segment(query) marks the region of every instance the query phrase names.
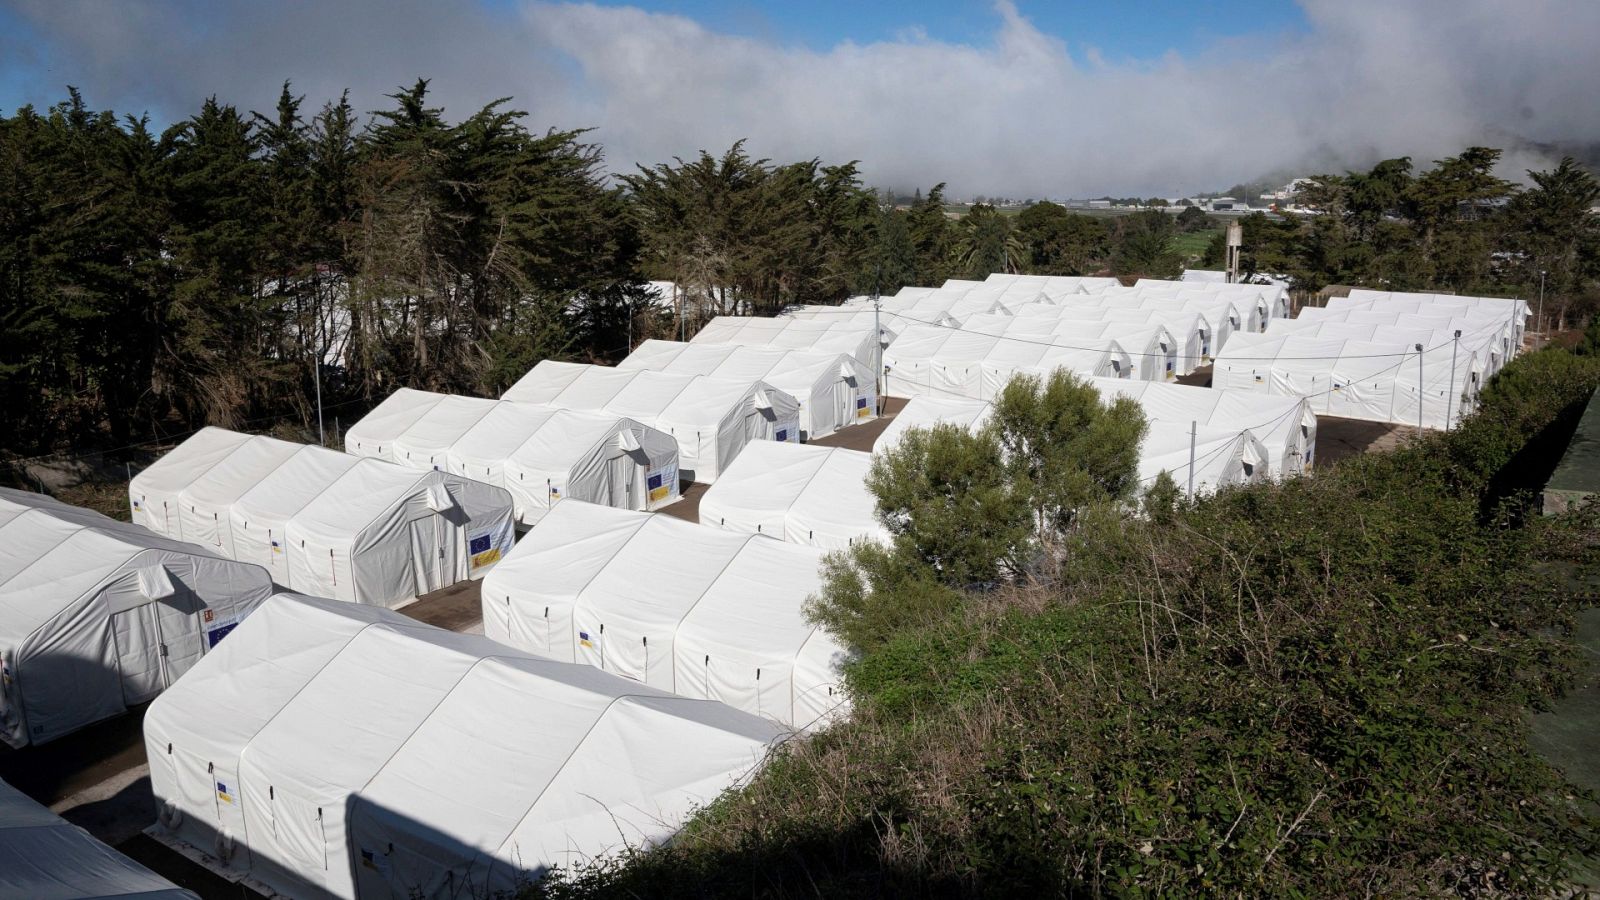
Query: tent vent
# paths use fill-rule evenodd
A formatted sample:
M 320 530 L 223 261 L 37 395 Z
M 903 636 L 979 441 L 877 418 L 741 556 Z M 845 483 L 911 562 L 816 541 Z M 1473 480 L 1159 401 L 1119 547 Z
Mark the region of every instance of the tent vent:
M 754 395 L 754 404 L 757 409 L 765 410 L 769 410 L 773 408 L 771 401 L 764 389 L 757 389 Z
M 635 452 L 641 449 L 641 446 L 636 435 L 629 429 L 622 429 L 618 435 L 618 440 L 620 449 L 626 452 Z
M 435 482 L 426 488 L 425 502 L 428 508 L 436 512 L 442 512 L 450 509 L 456 505 L 444 483 Z
M 157 564 L 138 569 L 137 575 L 140 593 L 149 600 L 155 601 L 174 596 L 176 590 L 165 566 Z

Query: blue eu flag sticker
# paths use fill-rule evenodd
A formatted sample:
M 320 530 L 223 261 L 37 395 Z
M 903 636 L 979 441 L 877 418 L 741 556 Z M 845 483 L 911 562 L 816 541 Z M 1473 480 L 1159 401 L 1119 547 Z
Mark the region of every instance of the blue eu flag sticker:
M 661 487 L 663 477 L 661 473 L 650 474 L 648 481 L 648 488 L 652 490 Z
M 491 536 L 487 534 L 471 538 L 469 545 L 469 553 L 475 555 L 487 551 L 491 548 L 492 544 Z

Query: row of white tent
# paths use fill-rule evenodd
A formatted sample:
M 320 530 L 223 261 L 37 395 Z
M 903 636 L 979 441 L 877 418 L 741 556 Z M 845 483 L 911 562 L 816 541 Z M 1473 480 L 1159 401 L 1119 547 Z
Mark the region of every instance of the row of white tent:
M 591 666 L 559 661 L 478 636 L 452 633 L 377 607 L 279 594 L 151 705 L 143 722 L 151 785 L 160 812 L 152 835 L 271 897 L 507 897 L 554 866 L 569 866 L 628 849 L 642 849 L 670 838 L 689 815 L 756 769 L 789 729 L 723 703 L 687 698 Z M 563 504 L 534 531 L 551 530 L 552 520 L 583 503 Z
M 591 411 L 629 418 L 671 436 L 678 444 L 679 477 L 692 481 L 711 483 L 749 442 L 759 440 L 798 441 L 800 437 L 800 403 L 794 396 L 762 380 L 750 378 L 730 378 L 543 360 L 504 393 L 502 399 L 566 409 Z
M 796 398 L 799 405 L 801 440 L 813 440 L 876 416 L 877 396 L 873 367 L 850 354 L 817 352 L 725 344 L 675 342 L 651 339 L 642 343 L 617 365 L 620 370 L 641 369 L 689 375 L 702 375 L 735 380 L 758 380 Z
M 435 469 L 505 489 L 512 496 L 516 521 L 531 526 L 563 499 L 576 499 L 628 509 L 655 510 L 680 498 L 678 442 L 670 435 L 624 416 L 538 404 L 457 396 L 400 388 L 345 432 L 346 453 L 377 458 L 418 469 Z
M 0 740 L 13 747 L 50 741 L 146 702 L 198 663 L 228 632 L 271 594 L 273 584 L 264 567 L 228 560 L 206 549 L 34 493 L 0 488 Z
M 91 836 L 87 831 L 70 823 L 4 782 L 0 782 L 0 897 L 33 900 L 97 900 L 101 898 L 122 897 L 143 900 L 199 900 L 198 895 L 182 889 Z
M 277 584 L 305 593 L 358 603 L 396 607 L 424 594 L 480 575 L 511 550 L 514 540 L 512 497 L 505 489 L 432 468 L 422 469 L 278 439 L 209 427 L 196 433 L 132 479 L 129 490 L 133 519 L 156 532 L 206 548 L 220 556 L 263 566 Z
M 912 398 L 879 438 L 872 453 L 815 446 L 763 444 L 748 449 L 701 498 L 698 517 L 703 525 L 749 534 L 760 534 L 826 550 L 842 549 L 866 540 L 889 540 L 865 483 L 874 456 L 896 446 L 908 429 L 948 423 L 976 431 L 989 421 L 992 405 L 986 400 L 930 395 Z M 1165 470 L 1182 489 L 1204 494 L 1228 486 L 1304 473 L 1313 466 L 1318 421 L 1305 399 L 1152 382 L 1090 378 L 1089 383 L 1107 399 L 1126 397 L 1139 404 L 1149 423 L 1138 464 L 1141 483 L 1148 486 Z
M 484 634 L 512 646 L 559 660 L 585 664 L 686 697 L 717 700 L 793 729 L 815 728 L 842 710 L 841 667 L 846 657 L 843 647 L 804 617 L 805 603 L 821 589 L 822 549 L 781 541 L 781 536 L 720 530 L 670 517 L 574 502 L 564 503 L 525 536 L 508 560 L 485 579 L 482 592 Z M 809 450 L 801 445 L 769 444 L 785 450 Z
M 1276 323 L 1267 333 L 1243 336 L 1231 342 L 1216 360 L 1214 387 L 1306 398 L 1318 414 L 1431 428 L 1450 428 L 1476 407 L 1479 392 L 1491 376 L 1519 351 L 1529 311 L 1521 300 L 1354 291 L 1350 298 L 1333 298 L 1325 308 L 1304 309 L 1299 318 Z
M 908 287 L 885 299 L 855 297 L 839 306 L 793 307 L 777 318 L 716 317 L 690 341 L 695 344 L 786 347 L 827 335 L 840 335 L 829 348 L 846 352 L 884 377 L 883 394 L 906 397 L 950 391 L 940 378 L 953 372 L 966 386 L 960 396 L 992 396 L 982 385 L 1006 380 L 1011 372 L 1067 368 L 1081 375 L 1159 380 L 1183 376 L 1210 362 L 1235 332 L 1261 332 L 1269 321 L 1287 316 L 1291 304 L 1283 285 L 1197 284 L 1144 280 L 1124 289 L 1115 279 L 995 274 L 984 282 L 951 280 L 938 288 Z M 1010 338 L 1004 344 L 983 338 Z M 934 359 L 942 350 L 949 360 Z

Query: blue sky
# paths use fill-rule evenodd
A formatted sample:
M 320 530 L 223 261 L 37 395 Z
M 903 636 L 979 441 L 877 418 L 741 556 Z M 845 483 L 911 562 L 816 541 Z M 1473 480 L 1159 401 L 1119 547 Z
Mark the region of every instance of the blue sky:
M 1353 168 L 1395 155 L 1434 160 L 1476 143 L 1508 149 L 1504 175 L 1547 165 L 1539 144 L 1600 141 L 1600 112 L 1591 95 L 1600 78 L 1600 0 L 932 0 L 916 3 L 864 0 L 770 3 L 729 0 L 0 0 L 0 111 L 61 101 L 68 83 L 80 86 L 92 108 L 149 114 L 158 126 L 186 119 L 210 95 L 248 110 L 270 110 L 285 79 L 305 96 L 308 113 L 347 89 L 357 111 L 379 110 L 396 87 L 426 76 L 447 118 L 460 118 L 496 98 L 511 96 L 531 129 L 586 128 L 616 172 L 747 141 L 749 151 L 772 160 L 858 161 L 868 182 L 902 190 L 946 181 L 957 196 L 1173 196 L 1262 178 Z

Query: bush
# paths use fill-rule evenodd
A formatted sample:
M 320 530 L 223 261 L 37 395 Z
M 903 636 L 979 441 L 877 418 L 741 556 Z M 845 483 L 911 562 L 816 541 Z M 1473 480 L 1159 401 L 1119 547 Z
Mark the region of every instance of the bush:
M 786 748 L 754 784 L 708 808 L 674 845 L 623 865 L 560 875 L 539 889 L 550 896 L 812 896 L 1069 894 L 1165 895 L 1554 894 L 1564 890 L 1568 861 L 1595 848 L 1593 806 L 1529 750 L 1525 712 L 1558 693 L 1571 673 L 1570 613 L 1585 602 L 1547 574 L 1556 559 L 1594 566 L 1594 521 L 1525 516 L 1530 498 L 1507 480 L 1507 469 L 1525 465 L 1529 440 L 1552 429 L 1600 382 L 1600 363 L 1552 350 L 1515 360 L 1485 393 L 1481 410 L 1453 433 L 1433 435 L 1391 453 L 1355 458 L 1313 477 L 1236 489 L 1134 521 L 1104 505 L 1087 510 L 1065 536 L 1067 564 L 1058 583 L 943 594 L 917 615 L 887 623 L 848 673 L 857 711 L 850 721 Z M 870 594 L 858 612 L 875 616 Z

